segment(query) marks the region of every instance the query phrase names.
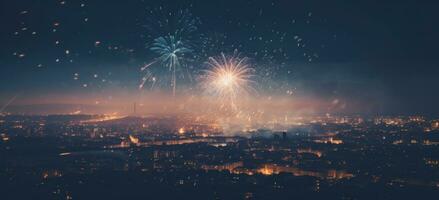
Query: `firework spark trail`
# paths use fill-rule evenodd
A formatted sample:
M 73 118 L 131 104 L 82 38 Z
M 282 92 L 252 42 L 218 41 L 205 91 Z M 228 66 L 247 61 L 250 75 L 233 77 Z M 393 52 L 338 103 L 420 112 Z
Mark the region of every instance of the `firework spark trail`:
M 14 100 L 15 102 L 15 99 L 20 95 L 18 94 L 16 95 L 9 100 L 5 105 L 2 105 L 4 106 L 0 108 L 0 113 L 2 113 Z
M 143 67 L 142 66 L 141 71 L 143 71 L 147 68 L 153 64 L 157 62 L 157 60 L 155 60 L 147 64 Z
M 155 78 L 148 70 L 142 78 L 142 81 L 140 85 L 139 84 L 139 89 L 142 89 L 147 81 L 153 81 L 152 87 L 150 88 L 153 88 L 155 81 L 156 78 Z M 157 62 L 157 60 L 155 60 L 145 65 L 141 68 L 141 71 L 144 71 L 150 66 Z
M 142 89 L 143 88 L 147 81 L 152 81 L 154 85 L 155 79 L 155 77 L 149 72 L 147 72 L 142 78 L 141 84 L 139 85 L 139 89 Z M 151 88 L 152 90 L 152 87 Z
M 255 91 L 251 84 L 255 83 L 250 79 L 253 77 L 253 73 L 254 69 L 250 67 L 247 63 L 247 58 L 240 58 L 236 55 L 228 57 L 221 53 L 221 56 L 216 58 L 210 57 L 208 62 L 207 62 L 211 69 L 205 71 L 203 78 L 202 86 L 207 94 L 212 95 L 216 97 L 220 100 L 222 109 L 228 107 L 236 111 L 237 109 L 237 101 L 238 97 L 243 97 L 249 94 L 253 91 Z

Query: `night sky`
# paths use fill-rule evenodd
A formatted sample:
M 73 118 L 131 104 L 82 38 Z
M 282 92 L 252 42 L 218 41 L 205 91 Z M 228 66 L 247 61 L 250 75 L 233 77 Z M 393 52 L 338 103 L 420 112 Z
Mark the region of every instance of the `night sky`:
M 109 0 L 105 1 L 67 0 L 1 0 L 0 7 L 1 28 L 0 33 L 0 103 L 23 104 L 60 103 L 72 96 L 100 96 L 107 99 L 115 93 L 148 93 L 150 87 L 138 89 L 145 72 L 140 69 L 158 56 L 150 49 L 155 38 L 168 35 L 187 25 L 178 23 L 178 14 L 184 13 L 197 29 L 184 36 L 191 44 L 192 53 L 185 55 L 185 67 L 192 78 L 180 77 L 178 92 L 197 94 L 197 77 L 207 67 L 206 62 L 210 56 L 239 54 L 239 57 L 247 57 L 256 75 L 254 79 L 259 95 L 302 99 L 309 98 L 324 102 L 342 102 L 347 106 L 340 112 L 353 113 L 408 114 L 426 114 L 439 115 L 439 63 L 437 54 L 439 45 L 438 1 L 300 1 L 288 0 L 180 1 L 157 1 L 141 0 L 123 1 Z M 166 84 L 157 86 L 155 90 L 170 91 Z M 158 22 L 169 22 L 167 26 L 159 27 Z

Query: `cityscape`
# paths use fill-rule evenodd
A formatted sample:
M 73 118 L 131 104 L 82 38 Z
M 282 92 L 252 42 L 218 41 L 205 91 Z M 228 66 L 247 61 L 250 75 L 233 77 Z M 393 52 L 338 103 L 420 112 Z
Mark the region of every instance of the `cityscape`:
M 220 126 L 214 122 L 178 116 L 145 117 L 131 116 L 116 118 L 110 116 L 70 115 L 37 116 L 5 115 L 0 118 L 1 130 L 2 180 L 7 180 L 7 184 L 2 186 L 2 195 L 12 199 L 45 198 L 53 199 L 96 198 L 110 199 L 159 197 L 169 199 L 178 198 L 182 195 L 194 195 L 201 199 L 217 199 L 316 198 L 354 199 L 371 198 L 410 198 L 435 196 L 439 189 L 439 119 L 427 119 L 420 116 L 400 117 L 376 117 L 372 118 L 319 116 L 297 119 L 300 125 L 271 124 L 265 129 L 249 129 L 235 135 L 223 135 Z M 270 129 L 278 126 L 286 129 Z M 20 192 L 25 187 L 29 192 Z
M 77 200 L 90 199 L 163 199 L 238 200 L 341 199 L 345 200 L 392 199 L 436 199 L 439 194 L 439 61 L 436 56 L 439 43 L 438 2 L 382 1 L 354 2 L 339 1 L 265 0 L 209 1 L 184 0 L 81 1 L 65 0 L 5 0 L 0 2 L 0 19 L 2 23 L 0 55 L 0 199 L 10 200 L 33 199 Z

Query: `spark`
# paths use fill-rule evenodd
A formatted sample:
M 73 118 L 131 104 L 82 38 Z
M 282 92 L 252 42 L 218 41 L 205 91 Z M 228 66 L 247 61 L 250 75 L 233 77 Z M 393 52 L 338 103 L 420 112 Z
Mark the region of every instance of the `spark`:
M 254 91 L 252 84 L 255 83 L 251 80 L 253 76 L 253 68 L 251 68 L 247 62 L 247 58 L 239 58 L 237 55 L 228 57 L 222 54 L 218 58 L 210 57 L 208 62 L 207 62 L 211 69 L 205 71 L 203 78 L 202 85 L 206 93 L 214 96 L 219 98 L 221 103 L 221 107 L 230 107 L 233 111 L 237 109 L 237 104 L 238 97 L 242 97 L 247 95 Z

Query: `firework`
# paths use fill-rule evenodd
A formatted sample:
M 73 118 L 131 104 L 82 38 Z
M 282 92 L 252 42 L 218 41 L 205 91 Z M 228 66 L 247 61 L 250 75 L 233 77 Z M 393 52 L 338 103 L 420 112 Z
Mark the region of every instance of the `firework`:
M 189 45 L 185 45 L 187 44 L 181 40 L 177 39 L 175 36 L 169 35 L 170 36 L 156 38 L 150 50 L 151 50 L 159 55 L 158 60 L 167 67 L 168 67 L 168 71 L 172 73 L 171 84 L 173 90 L 173 94 L 175 97 L 176 85 L 176 72 L 182 65 L 181 60 L 184 58 L 185 54 L 191 53 L 192 51 Z
M 216 58 L 210 57 L 208 62 L 207 62 L 211 69 L 205 71 L 203 78 L 202 86 L 207 94 L 217 97 L 220 100 L 222 108 L 230 108 L 233 110 L 237 110 L 237 104 L 236 104 L 238 97 L 243 97 L 249 94 L 254 90 L 252 86 L 254 83 L 251 79 L 253 76 L 253 68 L 250 67 L 247 62 L 247 58 L 240 58 L 236 55 L 228 57 L 223 54 Z
M 167 12 L 161 7 L 158 9 L 154 9 L 150 10 L 150 17 L 147 17 L 150 21 L 146 27 L 149 32 L 149 36 L 152 40 L 152 44 L 150 44 L 150 50 L 158 56 L 150 63 L 141 68 L 141 72 L 145 71 L 139 88 L 143 88 L 146 83 L 151 83 L 151 90 L 155 85 L 160 86 L 171 86 L 173 95 L 175 96 L 177 84 L 177 79 L 185 80 L 189 78 L 190 81 L 191 75 L 187 66 L 187 62 L 190 60 L 189 55 L 193 55 L 194 44 L 192 38 L 196 35 L 198 19 L 193 17 L 188 10 L 180 10 L 176 12 Z

